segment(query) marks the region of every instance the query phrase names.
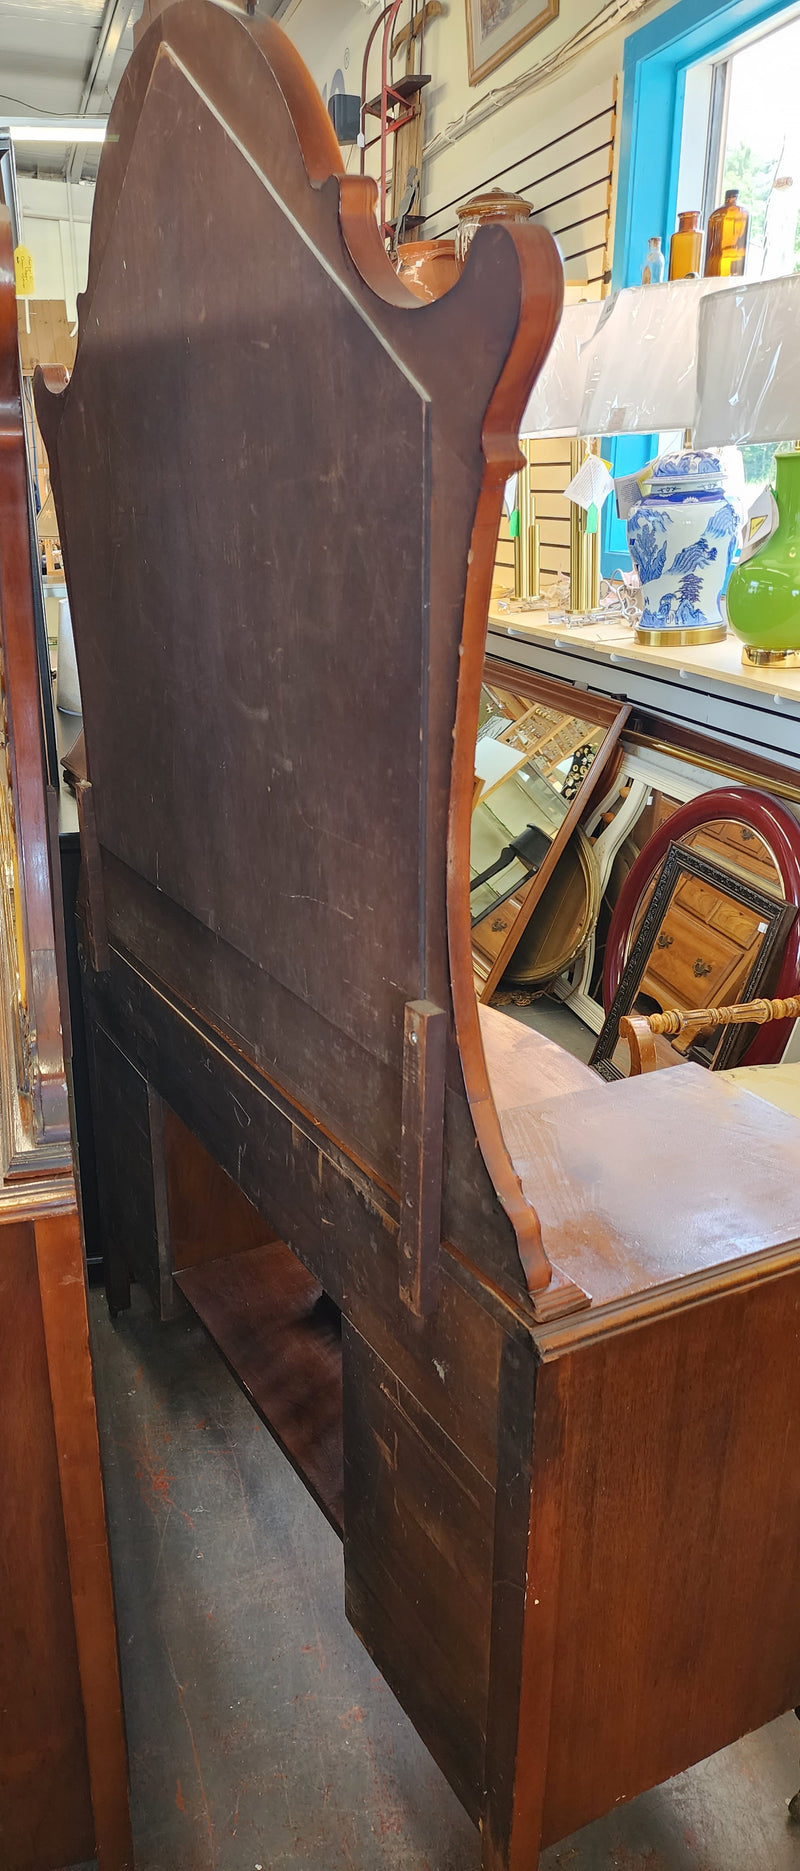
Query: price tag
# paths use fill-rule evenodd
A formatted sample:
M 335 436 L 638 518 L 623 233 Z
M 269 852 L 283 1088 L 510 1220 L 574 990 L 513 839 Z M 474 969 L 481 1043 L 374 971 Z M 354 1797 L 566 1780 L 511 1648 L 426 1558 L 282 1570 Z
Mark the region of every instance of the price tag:
M 16 247 L 14 256 L 16 296 L 21 297 L 32 297 L 35 291 L 33 257 L 28 248 L 21 244 Z
M 750 508 L 744 524 L 742 549 L 738 564 L 744 564 L 760 550 L 777 529 L 780 516 L 774 495 L 770 487 L 766 486 L 758 494 Z

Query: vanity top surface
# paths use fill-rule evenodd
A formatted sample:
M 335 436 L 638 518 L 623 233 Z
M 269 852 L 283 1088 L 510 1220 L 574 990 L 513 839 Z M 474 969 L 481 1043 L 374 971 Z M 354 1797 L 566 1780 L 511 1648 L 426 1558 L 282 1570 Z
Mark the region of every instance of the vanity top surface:
M 526 1196 L 540 1217 L 545 1247 L 559 1268 L 588 1292 L 594 1305 L 616 1304 L 750 1259 L 800 1241 L 800 1120 L 725 1078 L 692 1064 L 609 1084 L 550 1040 L 491 1008 L 481 1008 L 481 1025 L 488 1068 L 505 1141 Z

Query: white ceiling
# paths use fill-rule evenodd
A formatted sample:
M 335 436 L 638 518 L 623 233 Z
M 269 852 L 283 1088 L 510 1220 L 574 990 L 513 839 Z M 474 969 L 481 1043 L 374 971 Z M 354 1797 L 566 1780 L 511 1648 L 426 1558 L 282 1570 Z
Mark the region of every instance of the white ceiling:
M 32 115 L 76 118 L 79 114 L 107 116 L 133 45 L 133 24 L 142 11 L 142 0 L 0 0 L 0 124 Z M 99 158 L 99 146 L 88 145 L 75 154 L 64 145 L 18 144 L 15 157 L 19 172 L 48 175 L 69 173 L 73 180 L 94 178 Z M 256 0 L 256 17 L 281 16 L 289 0 Z M 246 0 L 220 0 L 235 12 L 248 11 Z M 93 67 L 100 60 L 92 83 Z
M 76 118 L 79 114 L 107 116 L 133 43 L 132 21 L 141 12 L 141 0 L 0 0 L 0 122 L 34 115 Z M 24 144 L 17 147 L 17 167 L 21 172 L 63 173 L 72 154 L 66 147 L 50 144 L 34 145 Z M 109 31 L 114 54 L 101 61 L 97 83 L 86 97 L 93 62 Z M 99 148 L 91 145 L 81 152 L 80 167 L 87 176 L 96 173 Z M 75 164 L 73 180 L 81 173 Z

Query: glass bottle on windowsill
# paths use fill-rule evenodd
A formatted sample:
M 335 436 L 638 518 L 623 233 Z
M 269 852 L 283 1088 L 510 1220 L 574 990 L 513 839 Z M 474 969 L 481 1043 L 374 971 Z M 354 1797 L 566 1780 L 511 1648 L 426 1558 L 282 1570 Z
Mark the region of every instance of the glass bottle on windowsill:
M 728 189 L 726 193 L 724 203 L 709 216 L 704 275 L 708 277 L 721 277 L 740 276 L 744 274 L 750 219 L 749 212 L 739 204 L 738 189 Z
M 664 278 L 665 264 L 665 257 L 662 250 L 661 237 L 656 236 L 649 239 L 647 250 L 642 272 L 642 284 L 647 285 L 662 282 Z
M 681 211 L 678 217 L 678 230 L 671 236 L 670 249 L 669 280 L 675 280 L 699 275 L 702 260 L 703 232 L 701 228 L 699 211 Z

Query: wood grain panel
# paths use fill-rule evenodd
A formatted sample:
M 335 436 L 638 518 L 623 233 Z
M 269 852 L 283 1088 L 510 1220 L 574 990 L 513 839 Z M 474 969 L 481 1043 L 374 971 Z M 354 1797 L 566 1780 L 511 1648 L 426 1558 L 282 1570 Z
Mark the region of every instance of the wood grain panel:
M 94 1836 L 84 1722 L 49 1377 L 40 1302 L 33 1224 L 0 1227 L 0 1362 L 3 1404 L 0 1410 L 0 1467 L 4 1491 L 3 1528 L 0 1543 L 0 1601 L 3 1607 L 0 1652 L 0 1860 L 5 1871 L 21 1871 L 83 1861 L 94 1856 Z
M 164 1108 L 164 1138 L 171 1260 L 173 1269 L 178 1271 L 264 1244 L 270 1235 L 267 1224 L 240 1189 L 171 1110 Z
M 681 1281 L 755 1263 L 772 1250 L 797 1243 L 800 1231 L 796 1170 L 800 1148 L 800 1122 L 692 1064 L 605 1086 L 599 1100 L 595 1091 L 576 1092 L 535 1110 L 503 1113 L 504 1133 L 526 1191 L 537 1205 L 552 1255 L 585 1284 L 596 1306 L 646 1295 L 662 1287 L 674 1293 Z
M 100 1871 L 133 1871 L 133 1850 L 127 1796 L 127 1762 L 115 1627 L 115 1620 L 90 1352 L 82 1246 L 77 1212 L 37 1217 L 34 1228 L 44 1333 L 57 1452 L 87 1750 L 95 1846 Z
M 64 300 L 48 300 L 36 298 L 29 301 L 27 318 L 25 304 L 20 300 L 18 309 L 20 358 L 23 372 L 29 376 L 38 365 L 44 367 L 56 365 L 71 369 L 75 362 L 76 340 Z
M 453 1168 L 443 1200 L 444 1229 L 461 1237 L 467 1211 L 478 1212 L 480 1251 L 509 1288 L 550 1285 L 535 1219 L 520 1202 L 490 1103 L 483 1101 L 481 1153 L 455 1047 L 446 903 L 454 715 L 472 707 L 459 650 L 466 605 L 484 633 L 503 483 L 516 462 L 515 426 L 557 325 L 564 281 L 555 245 L 541 227 L 483 229 L 458 285 L 436 304 L 420 305 L 399 282 L 378 237 L 369 182 L 345 174 L 324 106 L 289 42 L 271 22 L 251 27 L 201 0 L 163 12 L 139 43 L 115 99 L 113 132 L 102 154 L 75 372 L 59 398 L 36 386 L 67 563 L 99 847 L 139 887 L 106 903 L 112 944 L 147 967 L 141 927 L 171 924 L 172 992 L 197 1017 L 216 1023 L 238 965 L 250 970 L 272 1018 L 270 1077 L 312 1120 L 327 1124 L 321 1096 L 346 1081 L 335 1143 L 397 1196 L 396 1149 L 404 1004 L 422 997 L 445 1009 L 450 1037 L 446 1142 Z M 361 406 L 381 411 L 365 441 L 351 421 L 355 390 Z M 341 1054 L 362 1053 L 367 1071 L 344 1079 Z M 251 1022 L 231 1022 L 231 1042 L 248 1054 Z M 140 914 L 143 892 L 167 909 Z M 465 395 L 462 358 L 473 358 Z M 457 912 L 467 934 L 467 896 Z
M 733 1294 L 571 1355 L 566 1403 L 569 1431 L 564 1450 L 564 1504 L 555 1682 L 544 1833 L 552 1841 L 800 1702 L 800 1595 L 797 1590 L 797 1555 L 800 1548 L 800 1362 L 795 1354 L 800 1332 L 800 1272 Z
M 348 1616 L 473 1817 L 481 1810 L 488 1673 L 494 1497 L 491 1489 L 431 1417 L 347 1323 L 344 1330 L 345 1522 L 346 1605 Z
M 279 1240 L 182 1270 L 175 1279 L 273 1435 L 337 1531 L 342 1531 L 342 1344 L 335 1314 L 326 1308 L 322 1289 L 302 1264 Z
M 521 1021 L 487 1005 L 480 1005 L 480 1020 L 483 1043 L 494 1100 L 502 1121 L 504 1114 L 533 1100 L 542 1101 L 593 1087 L 594 1079 L 589 1068 L 561 1047 Z

